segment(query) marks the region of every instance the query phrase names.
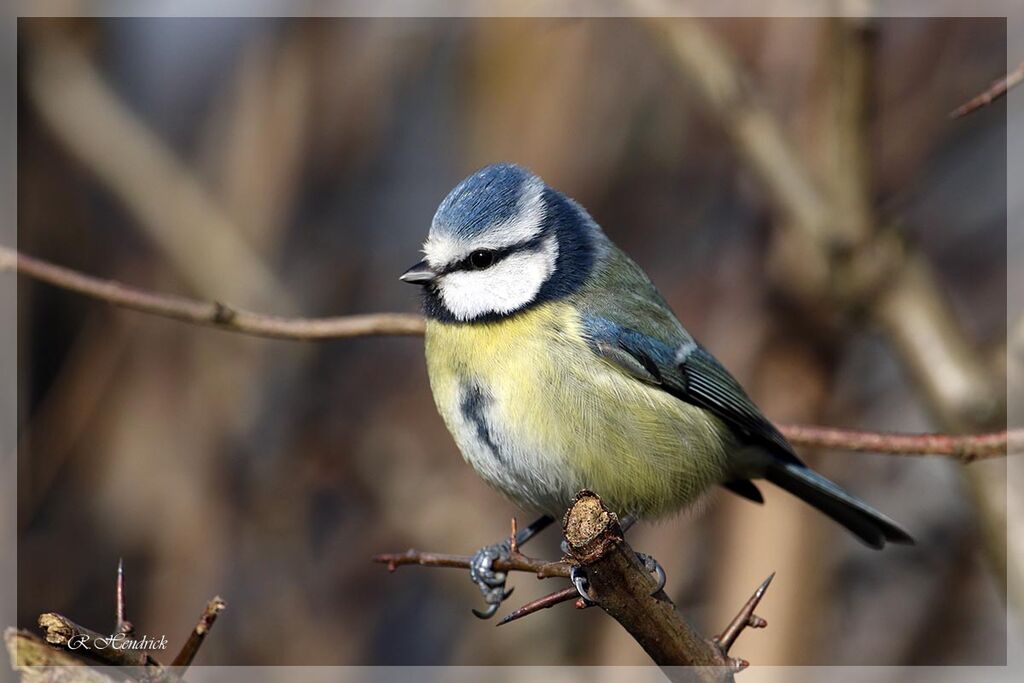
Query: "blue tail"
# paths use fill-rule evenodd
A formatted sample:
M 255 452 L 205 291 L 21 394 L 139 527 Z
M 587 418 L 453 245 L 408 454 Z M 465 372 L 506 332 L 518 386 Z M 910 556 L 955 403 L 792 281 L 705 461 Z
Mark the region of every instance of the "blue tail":
M 871 548 L 882 549 L 886 542 L 901 544 L 914 544 L 912 537 L 895 522 L 863 502 L 847 493 L 836 484 L 803 465 L 775 459 L 764 474 L 767 480 L 803 500 L 845 527 Z

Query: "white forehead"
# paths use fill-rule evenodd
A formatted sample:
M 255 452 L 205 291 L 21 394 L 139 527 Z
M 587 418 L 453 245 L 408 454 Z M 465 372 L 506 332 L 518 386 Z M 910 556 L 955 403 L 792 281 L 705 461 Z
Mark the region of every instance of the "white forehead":
M 499 249 L 528 241 L 538 236 L 542 231 L 545 217 L 544 182 L 534 175 L 523 183 L 514 214 L 505 220 L 484 227 L 476 234 L 469 236 L 444 231 L 433 225 L 423 248 L 426 260 L 432 267 L 437 268 L 459 261 L 477 249 Z

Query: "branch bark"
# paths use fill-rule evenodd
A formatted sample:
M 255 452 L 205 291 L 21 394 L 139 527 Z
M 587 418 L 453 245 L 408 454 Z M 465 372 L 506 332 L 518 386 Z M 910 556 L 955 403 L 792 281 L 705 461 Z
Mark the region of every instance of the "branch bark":
M 707 681 L 732 681 L 733 664 L 719 647 L 701 635 L 683 619 L 663 590 L 654 591 L 656 583 L 624 538 L 615 514 L 609 511 L 595 494 L 585 491 L 577 495 L 577 499 L 564 518 L 564 532 L 570 554 L 586 571 L 590 595 L 597 605 L 622 625 L 658 666 L 670 668 L 665 672 L 675 679 Z M 675 670 L 671 667 L 694 667 L 686 671 Z
M 56 613 L 44 613 L 39 616 L 38 623 L 43 632 L 46 643 L 71 650 L 80 650 L 91 658 L 110 666 L 144 669 L 154 674 L 161 668 L 158 662 L 145 651 L 139 651 L 128 648 L 109 647 L 101 644 L 111 640 L 112 636 L 102 634 L 76 623 L 64 616 Z M 114 635 L 124 637 L 123 633 Z
M 57 649 L 37 636 L 26 631 L 9 628 L 4 633 L 5 643 L 10 659 L 12 669 L 17 672 L 24 683 L 114 683 L 115 679 L 98 670 L 91 667 L 80 659 L 63 650 Z
M 375 555 L 371 560 L 377 563 L 385 564 L 390 572 L 394 572 L 399 566 L 416 565 L 422 566 L 470 569 L 472 556 L 424 552 L 411 549 L 403 553 L 387 553 Z M 512 553 L 508 560 L 496 559 L 493 564 L 493 570 L 501 572 L 516 571 L 533 573 L 539 578 L 568 578 L 571 567 L 568 563 L 540 560 L 528 557 L 516 551 Z

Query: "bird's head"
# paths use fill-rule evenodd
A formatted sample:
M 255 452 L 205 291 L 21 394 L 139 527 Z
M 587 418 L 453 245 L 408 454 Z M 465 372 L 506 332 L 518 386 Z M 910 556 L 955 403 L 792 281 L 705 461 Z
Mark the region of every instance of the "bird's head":
M 577 204 L 551 188 L 532 172 L 508 162 L 484 167 L 458 184 L 441 203 L 434 217 L 424 247 L 425 259 L 401 275 L 403 281 L 424 286 L 426 314 L 433 318 L 462 322 L 493 320 L 512 315 L 538 303 L 564 296 L 576 290 L 586 280 L 593 266 L 600 230 L 586 212 Z

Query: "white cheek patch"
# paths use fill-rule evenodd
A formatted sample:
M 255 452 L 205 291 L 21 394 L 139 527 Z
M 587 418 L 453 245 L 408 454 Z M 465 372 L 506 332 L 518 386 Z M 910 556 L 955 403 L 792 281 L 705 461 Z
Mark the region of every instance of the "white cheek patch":
M 558 255 L 558 246 L 554 237 L 547 237 L 537 249 L 512 254 L 487 269 L 452 272 L 442 277 L 437 285 L 445 306 L 457 320 L 466 321 L 488 314 L 509 314 L 534 300 L 541 288 L 554 271 Z

